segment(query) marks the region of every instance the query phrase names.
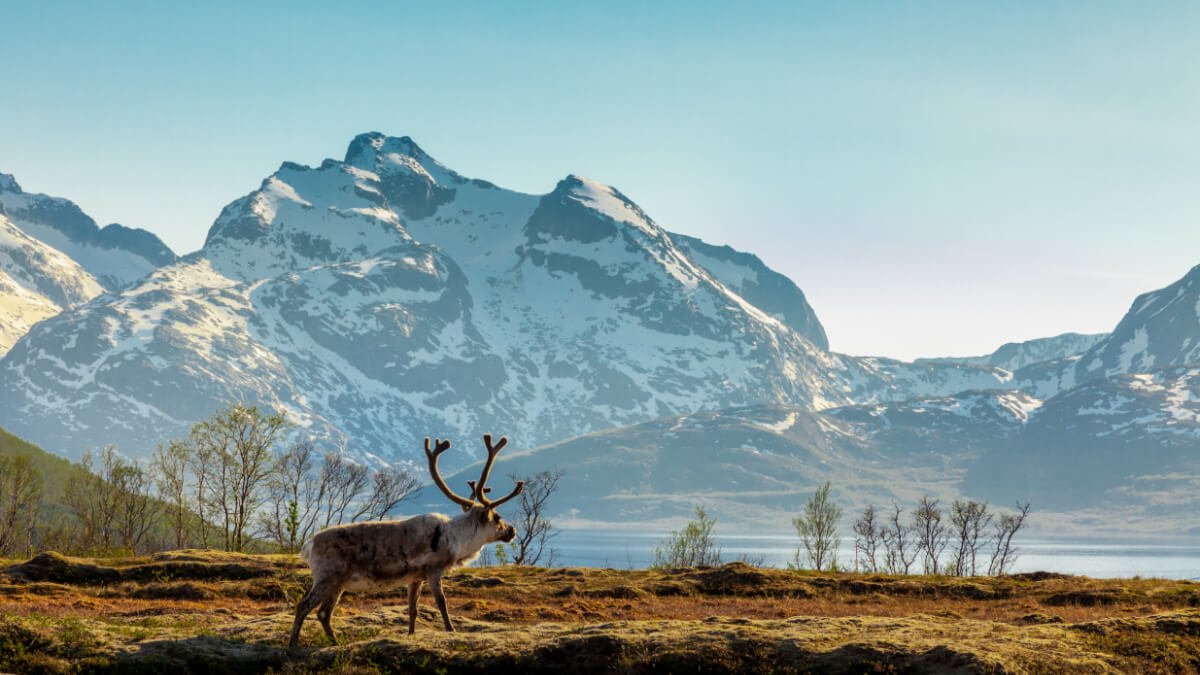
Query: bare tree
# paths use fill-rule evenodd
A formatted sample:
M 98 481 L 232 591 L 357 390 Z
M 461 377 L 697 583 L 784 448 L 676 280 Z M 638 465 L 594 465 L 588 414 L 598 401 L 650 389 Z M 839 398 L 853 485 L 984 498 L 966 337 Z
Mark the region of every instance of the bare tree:
M 0 554 L 26 553 L 31 543 L 42 493 L 43 480 L 41 474 L 27 456 L 0 456 Z
M 948 542 L 946 526 L 942 522 L 943 513 L 939 508 L 939 500 L 931 498 L 926 495 L 921 498 L 917 508 L 913 513 L 913 524 L 917 539 L 918 549 L 921 553 L 924 571 L 925 574 L 938 574 L 940 567 L 940 558 Z
M 290 446 L 288 450 L 279 455 L 269 481 L 269 508 L 262 518 L 262 524 L 265 535 L 275 540 L 282 552 L 297 552 L 300 544 L 312 534 L 317 516 L 316 507 L 318 484 L 313 472 L 316 458 L 316 452 L 311 442 L 299 441 Z
M 989 565 L 989 575 L 1003 575 L 1016 560 L 1018 550 L 1012 544 L 1012 538 L 1023 526 L 1029 514 L 1031 502 L 1027 501 L 1022 505 L 1019 501 L 1016 505 L 1016 513 L 1008 514 L 1002 514 L 995 522 L 993 532 L 993 542 L 994 546 Z
M 151 492 L 152 480 L 145 470 L 135 464 L 118 458 L 104 478 L 115 493 L 116 510 L 113 528 L 117 543 L 126 551 L 133 553 L 141 552 L 147 536 L 156 519 L 158 512 L 158 505 Z
M 830 500 L 830 482 L 826 481 L 806 502 L 802 516 L 791 521 L 800 536 L 805 556 L 812 569 L 819 571 L 836 566 L 837 524 L 842 514 L 841 508 Z M 800 568 L 800 554 L 797 548 L 794 567 Z
M 988 511 L 987 502 L 955 499 L 952 503 L 950 511 L 950 519 L 954 543 L 953 556 L 953 573 L 959 576 L 975 576 L 977 572 L 977 554 L 982 543 L 979 539 L 994 517 Z
M 207 493 L 202 492 L 208 503 L 221 517 L 225 550 L 243 551 L 248 540 L 247 526 L 266 498 L 266 478 L 271 472 L 274 456 L 271 448 L 288 427 L 287 421 L 279 414 L 264 415 L 255 407 L 237 403 L 218 411 L 193 427 L 191 436 L 199 454 L 209 458 L 205 461 Z
M 918 554 L 913 541 L 915 537 L 910 526 L 903 521 L 904 511 L 898 503 L 893 502 L 893 510 L 889 513 L 884 527 L 881 533 L 881 540 L 885 548 L 885 562 L 889 573 L 898 574 L 909 574 L 910 569 Z
M 119 458 L 113 445 L 102 447 L 99 453 L 99 467 L 93 468 L 95 461 L 91 448 L 85 449 L 79 463 L 82 471 L 72 472 L 64 488 L 64 507 L 78 520 L 77 537 L 72 549 L 105 553 L 112 551 L 114 540 L 114 525 L 117 513 L 117 493 L 104 477 L 111 474 Z
M 321 529 L 345 522 L 346 512 L 352 503 L 360 496 L 367 486 L 369 470 L 366 466 L 357 464 L 334 452 L 330 452 L 325 455 L 320 475 L 316 501 L 318 511 L 323 513 Z
M 209 443 L 201 442 L 199 426 L 193 426 L 187 439 L 178 442 L 185 450 L 189 468 L 194 478 L 192 503 L 197 513 L 201 548 L 210 549 L 209 533 L 210 529 L 210 520 L 213 516 L 213 511 L 207 508 L 211 486 L 214 479 L 217 452 Z
M 184 548 L 187 537 L 187 526 L 190 515 L 186 490 L 190 447 L 185 441 L 171 440 L 165 448 L 160 445 L 153 454 L 151 467 L 160 497 L 167 506 L 167 521 L 174 538 L 174 549 Z
M 876 556 L 882 533 L 882 527 L 878 520 L 874 505 L 869 505 L 855 522 L 853 526 L 853 530 L 856 536 L 855 541 L 857 549 L 861 555 L 863 568 L 867 571 L 874 573 L 880 571 Z
M 389 467 L 384 469 L 374 471 L 371 476 L 372 488 L 366 499 L 361 503 L 351 519 L 352 523 L 362 520 L 381 520 L 391 513 L 397 506 L 411 495 L 419 485 L 418 479 L 402 467 Z
M 565 473 L 556 468 L 523 479 L 526 487 L 520 496 L 517 515 L 513 520 L 518 535 L 510 546 L 512 553 L 512 563 L 519 565 L 537 565 L 542 562 L 545 554 L 545 567 L 554 566 L 557 551 L 549 547 L 549 542 L 557 533 L 546 513 L 547 502 L 556 490 L 558 482 Z M 514 482 L 521 482 L 521 478 L 515 474 L 509 474 Z
M 145 547 L 147 536 L 157 517 L 157 504 L 151 494 L 151 479 L 141 467 L 120 457 L 113 445 L 102 447 L 98 454 L 99 463 L 93 471 L 93 456 L 90 449 L 83 454 L 80 464 L 83 471 L 74 472 L 68 479 L 64 491 L 64 507 L 78 520 L 76 548 L 105 553 L 120 549 L 132 553 L 137 552 Z

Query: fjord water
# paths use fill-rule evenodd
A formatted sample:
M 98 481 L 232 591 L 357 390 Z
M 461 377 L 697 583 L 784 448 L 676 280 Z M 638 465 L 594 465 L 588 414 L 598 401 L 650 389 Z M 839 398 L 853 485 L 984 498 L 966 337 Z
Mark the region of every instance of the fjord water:
M 1200 541 L 1177 543 L 1153 543 L 1107 540 L 1028 538 L 1019 537 L 1013 542 L 1019 550 L 1014 572 L 1046 571 L 1100 578 L 1144 577 L 1200 580 Z M 601 529 L 597 530 L 562 530 L 551 545 L 557 550 L 556 565 L 601 567 L 628 569 L 646 568 L 653 560 L 653 549 L 666 537 L 666 533 Z M 794 535 L 766 535 L 718 534 L 716 538 L 725 562 L 744 557 L 773 567 L 784 568 L 792 560 L 800 540 Z M 854 569 L 854 551 L 853 539 L 842 539 L 837 561 L 842 568 Z

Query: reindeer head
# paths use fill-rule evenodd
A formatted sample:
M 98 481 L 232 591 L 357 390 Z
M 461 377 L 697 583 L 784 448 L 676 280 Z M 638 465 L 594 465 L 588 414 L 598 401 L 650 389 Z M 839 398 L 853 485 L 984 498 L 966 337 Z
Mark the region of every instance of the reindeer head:
M 518 481 L 515 488 L 509 495 L 494 501 L 488 499 L 485 494 L 492 490 L 486 485 L 491 469 L 498 454 L 508 442 L 506 437 L 502 437 L 498 443 L 493 446 L 491 434 L 485 434 L 483 438 L 488 455 L 478 482 L 468 481 L 471 491 L 471 499 L 464 498 L 454 493 L 446 484 L 438 472 L 437 464 L 438 456 L 450 447 L 450 442 L 435 438 L 434 448 L 430 449 L 430 438 L 425 438 L 425 449 L 434 483 L 450 500 L 461 507 L 468 517 L 477 519 L 479 524 L 487 533 L 489 542 L 499 541 L 510 542 L 516 535 L 515 528 L 504 522 L 495 509 L 523 492 L 524 481 Z

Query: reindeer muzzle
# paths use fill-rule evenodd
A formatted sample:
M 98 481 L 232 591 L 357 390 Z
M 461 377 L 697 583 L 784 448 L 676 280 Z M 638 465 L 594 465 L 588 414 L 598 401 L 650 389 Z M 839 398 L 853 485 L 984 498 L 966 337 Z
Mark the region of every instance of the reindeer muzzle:
M 502 536 L 500 540 L 506 543 L 511 542 L 515 538 L 516 534 L 515 527 L 509 526 Z

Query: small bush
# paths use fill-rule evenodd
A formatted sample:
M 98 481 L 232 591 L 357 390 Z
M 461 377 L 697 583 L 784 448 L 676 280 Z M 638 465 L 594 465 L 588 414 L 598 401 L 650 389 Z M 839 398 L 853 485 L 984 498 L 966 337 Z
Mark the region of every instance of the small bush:
M 653 569 L 662 569 L 721 565 L 721 552 L 712 534 L 715 521 L 702 506 L 695 506 L 696 519 L 688 521 L 684 528 L 673 532 L 653 550 L 654 560 L 649 566 Z

